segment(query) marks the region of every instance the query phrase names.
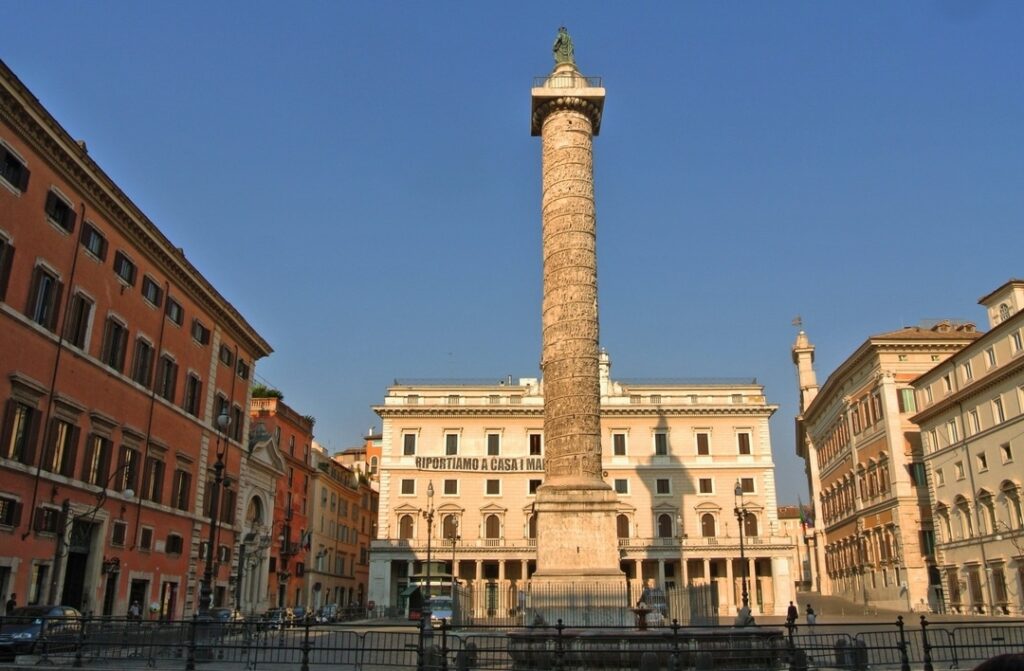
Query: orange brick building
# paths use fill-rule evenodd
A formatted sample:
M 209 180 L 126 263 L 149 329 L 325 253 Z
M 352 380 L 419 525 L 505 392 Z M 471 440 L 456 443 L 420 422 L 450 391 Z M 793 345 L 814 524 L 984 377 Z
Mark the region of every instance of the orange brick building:
M 279 607 L 309 606 L 304 587 L 308 552 L 310 548 L 309 509 L 310 484 L 313 473 L 311 454 L 314 420 L 310 417 L 302 416 L 277 397 L 264 397 L 251 399 L 250 413 L 253 421 L 262 424 L 262 429 L 274 439 L 277 450 L 284 462 L 284 475 L 277 480 L 274 500 L 272 541 L 269 566 L 271 590 L 275 590 L 277 597 L 270 601 Z
M 90 158 L 83 143 L 76 143 L 5 64 L 0 62 L 0 429 L 0 597 L 17 593 L 17 604 L 61 602 L 97 614 L 123 615 L 135 599 L 154 617 L 183 617 L 196 608 L 205 559 L 212 465 L 223 450 L 228 486 L 222 489 L 214 582 L 215 603 L 228 602 L 238 515 L 235 490 L 248 427 L 248 394 L 254 361 L 272 352 L 268 344 Z M 222 412 L 232 420 L 222 437 L 215 427 Z

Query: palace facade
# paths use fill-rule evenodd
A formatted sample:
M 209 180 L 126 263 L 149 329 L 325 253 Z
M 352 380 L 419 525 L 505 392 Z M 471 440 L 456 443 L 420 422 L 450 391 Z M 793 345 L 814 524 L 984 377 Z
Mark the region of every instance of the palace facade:
M 734 612 L 740 601 L 745 576 L 754 612 L 784 614 L 800 572 L 794 539 L 783 532 L 777 513 L 775 482 L 768 419 L 776 410 L 755 380 L 612 380 L 608 354 L 602 351 L 600 368 L 603 477 L 618 495 L 617 542 L 624 579 L 636 596 L 644 585 L 672 586 L 717 583 L 722 614 Z M 513 608 L 536 567 L 534 495 L 544 476 L 543 385 L 537 378 L 507 379 L 499 381 L 396 381 L 376 410 L 383 421 L 379 474 L 380 497 L 377 539 L 372 542 L 369 597 L 377 605 L 402 606 L 412 583 L 422 580 L 430 553 L 431 568 L 485 596 L 473 601 L 488 612 Z M 738 521 L 744 517 L 742 557 Z

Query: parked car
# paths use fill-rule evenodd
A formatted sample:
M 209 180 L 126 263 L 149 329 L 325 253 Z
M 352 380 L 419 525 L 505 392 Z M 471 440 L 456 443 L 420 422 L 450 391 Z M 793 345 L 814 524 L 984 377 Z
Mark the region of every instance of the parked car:
M 304 606 L 298 605 L 291 609 L 292 611 L 292 624 L 296 626 L 304 624 L 307 618 L 312 612 Z
M 224 607 L 210 609 L 210 615 L 217 621 L 223 623 L 240 623 L 245 622 L 245 617 L 236 609 Z
M 444 620 L 448 621 L 449 625 L 453 624 L 454 614 L 454 606 L 452 598 L 448 596 L 435 596 L 430 599 L 428 603 L 431 620 L 431 626 L 435 628 L 441 627 Z
M 329 603 L 320 608 L 314 619 L 318 623 L 329 623 L 338 621 L 339 617 L 339 609 L 337 603 Z
M 267 611 L 261 620 L 261 628 L 268 629 L 282 629 L 291 626 L 293 617 L 290 609 L 286 608 L 274 608 Z
M 33 654 L 40 640 L 44 640 L 47 646 L 56 645 L 74 645 L 81 627 L 81 614 L 74 608 L 63 606 L 48 606 L 28 606 L 16 608 L 4 617 L 0 626 L 0 656 L 12 657 L 19 654 Z

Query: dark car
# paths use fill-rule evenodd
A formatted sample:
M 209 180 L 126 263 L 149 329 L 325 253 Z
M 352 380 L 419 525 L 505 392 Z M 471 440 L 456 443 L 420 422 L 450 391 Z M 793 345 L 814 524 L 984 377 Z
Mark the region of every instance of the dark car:
M 245 621 L 245 618 L 238 610 L 225 607 L 218 607 L 210 610 L 210 615 L 217 621 L 221 623 L 240 623 Z
M 293 624 L 297 626 L 304 624 L 306 619 L 311 613 L 305 606 L 298 605 L 292 608 Z
M 81 627 L 81 614 L 76 609 L 64 606 L 26 606 L 16 608 L 4 617 L 0 626 L 0 656 L 11 657 L 20 654 L 33 654 L 41 640 L 48 646 L 61 646 L 74 645 Z
M 284 608 L 274 608 L 267 611 L 261 620 L 261 628 L 268 629 L 282 629 L 292 624 L 292 614 L 290 609 Z

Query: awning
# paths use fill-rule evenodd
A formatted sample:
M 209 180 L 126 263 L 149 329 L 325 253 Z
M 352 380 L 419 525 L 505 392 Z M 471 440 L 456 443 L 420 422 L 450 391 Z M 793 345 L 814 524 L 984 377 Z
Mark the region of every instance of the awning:
M 408 585 L 400 594 L 401 597 L 408 597 L 419 589 L 419 585 Z

